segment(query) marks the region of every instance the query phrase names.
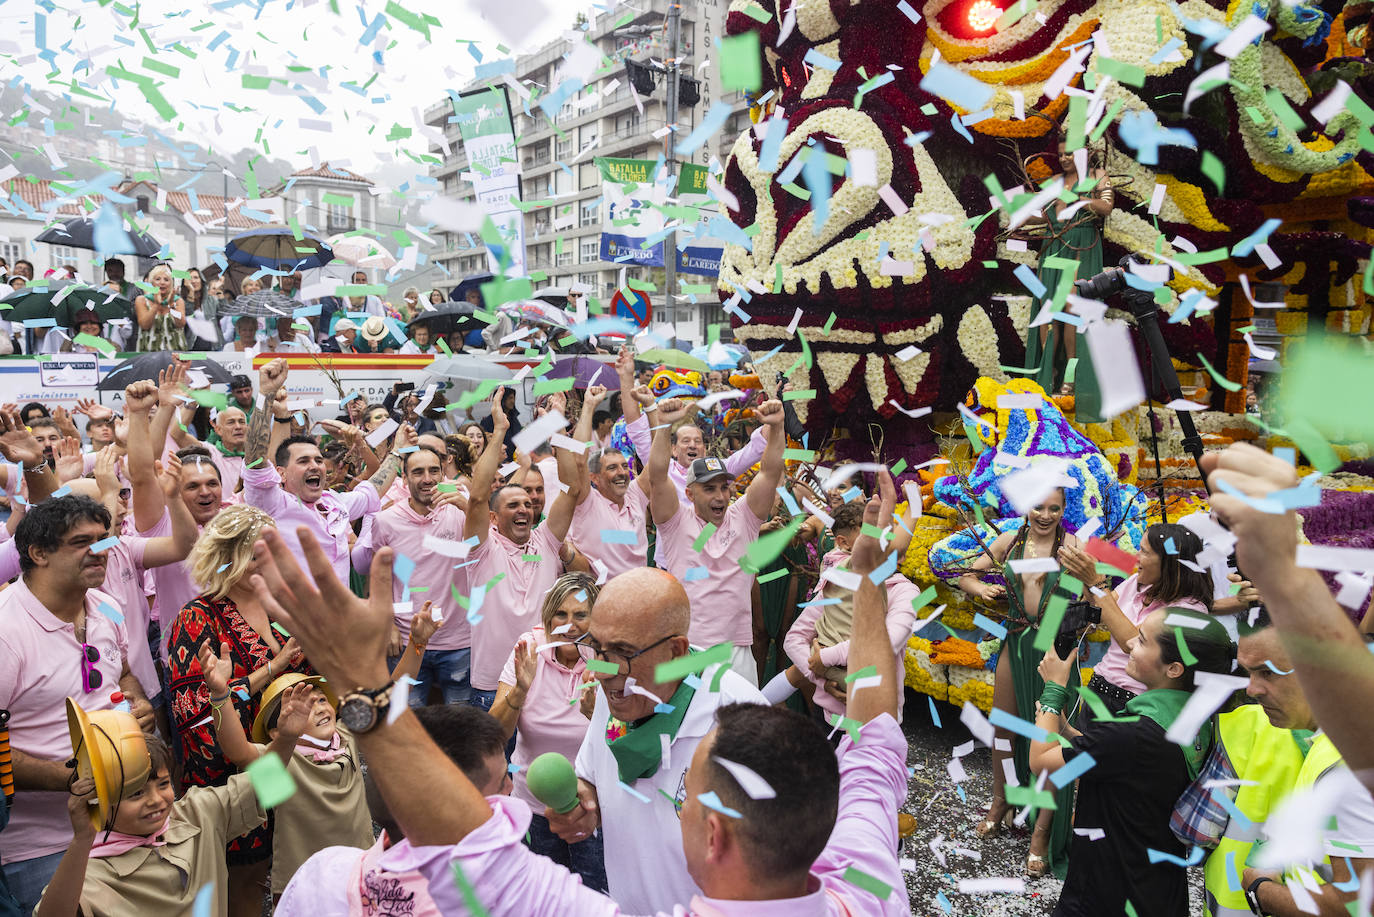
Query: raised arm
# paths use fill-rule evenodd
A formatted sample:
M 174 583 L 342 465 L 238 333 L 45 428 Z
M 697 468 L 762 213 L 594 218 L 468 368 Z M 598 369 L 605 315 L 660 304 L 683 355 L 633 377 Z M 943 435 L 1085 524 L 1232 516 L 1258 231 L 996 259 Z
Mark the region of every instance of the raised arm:
M 786 441 L 786 436 L 783 427 L 784 412 L 782 402 L 775 400 L 770 400 L 762 403 L 755 411 L 766 429 L 766 444 L 760 462 L 760 469 L 745 491 L 745 500 L 754 516 L 761 519 L 767 519 L 777 498 L 776 492 L 783 475 L 785 467 L 783 457 Z M 891 519 L 891 507 L 889 507 L 883 519 Z
M 657 419 L 659 426 L 653 432 L 652 444 L 644 474 L 649 480 L 651 513 L 655 524 L 662 525 L 672 518 L 679 508 L 679 500 L 676 489 L 668 478 L 670 454 L 671 425 L 686 415 L 691 407 L 677 399 L 667 399 L 657 405 L 657 410 L 649 415 L 651 419 Z
M 579 503 L 586 499 L 590 491 L 590 476 L 587 453 L 583 452 L 579 455 L 560 450 L 556 454 L 559 460 L 559 478 L 565 482 L 574 480 L 578 481 L 581 488 Z M 597 408 L 606 399 L 608 392 L 604 386 L 594 385 L 588 388 L 584 398 L 581 413 L 572 438 L 585 444 L 592 440 L 594 416 Z M 565 468 L 564 461 L 565 452 L 570 466 Z
M 499 386 L 493 396 L 491 406 L 493 429 L 484 449 L 474 466 L 470 487 L 470 511 L 465 518 L 464 538 L 477 538 L 479 544 L 486 540 L 490 527 L 490 515 L 482 509 L 488 503 L 504 447 L 504 438 L 510 422 L 500 404 L 505 388 Z
M 277 392 L 282 389 L 286 381 L 287 369 L 286 360 L 279 358 L 271 361 L 262 367 L 259 374 L 259 394 L 264 403 L 255 409 L 249 420 L 245 443 L 244 468 L 258 468 L 271 463 L 273 459 L 268 452 L 275 419 L 273 408 Z
M 426 647 L 439 625 L 432 616 L 432 601 L 426 601 L 420 610 L 411 615 L 408 640 L 391 674 L 393 682 L 405 677 L 415 678 L 419 672 Z
M 311 573 L 303 573 L 279 533 L 268 527 L 255 551 L 260 567 L 251 580 L 270 615 L 288 622 L 307 648 L 313 665 L 339 690 L 375 689 L 389 684 L 384 653 L 393 620 L 392 549 L 379 550 L 371 568 L 371 599 L 360 599 L 339 581 L 313 534 L 302 526 L 297 533 Z M 411 712 L 405 709 L 393 723 L 385 718 L 373 729 L 356 736 L 388 807 L 414 846 L 454 845 L 484 823 L 493 814 L 481 792 L 433 742 Z
M 131 498 L 136 530 L 144 532 L 158 524 L 166 508 L 165 497 L 155 478 L 154 464 L 156 448 L 150 426 L 150 411 L 158 399 L 157 386 L 149 380 L 143 380 L 130 384 L 125 390 L 125 407 L 128 429 L 126 472 L 131 486 Z
M 870 534 L 859 534 L 851 554 L 850 569 L 862 576 L 855 594 L 849 657 L 849 669 L 856 672 L 872 667 L 881 680 L 876 686 L 848 692 L 846 711 L 848 717 L 864 724 L 886 713 L 896 719 L 902 682 L 898 677 L 895 655 L 890 644 L 886 624 L 887 604 L 883 587 L 873 583 L 870 574 L 882 564 L 885 556 L 877 539 Z M 884 470 L 879 473 L 879 493 L 870 498 L 864 513 L 865 527 L 877 527 L 880 521 L 891 518 L 895 502 L 895 490 L 890 475 Z M 781 433 L 780 429 L 770 429 L 770 436 Z M 772 402 L 781 415 L 781 403 Z
M 1095 559 L 1079 549 L 1066 544 L 1058 551 L 1058 559 L 1065 571 L 1089 586 L 1085 597 L 1101 610 L 1101 623 L 1108 628 L 1115 643 L 1124 651 L 1129 653 L 1128 642 L 1139 634 L 1138 627 L 1126 617 L 1120 608 L 1107 578 L 1097 572 Z
M 59 486 L 55 473 L 46 460 L 42 448 L 20 419 L 16 411 L 4 410 L 0 412 L 0 453 L 5 459 L 18 465 L 29 488 L 29 503 L 35 504 L 47 499 Z M 10 488 L 17 491 L 18 482 L 6 482 Z
M 623 414 L 627 425 L 639 419 L 642 413 L 640 405 L 632 396 L 632 392 L 635 387 L 634 361 L 633 355 L 627 346 L 622 346 L 617 355 L 615 367 L 620 389 Z
M 231 683 L 233 674 L 232 649 L 228 643 L 222 643 L 217 655 L 208 639 L 199 647 L 198 658 L 202 675 L 208 690 L 212 722 L 217 742 L 226 759 L 241 769 L 259 757 L 259 749 L 248 739 L 236 710 Z
M 156 567 L 178 562 L 188 557 L 198 537 L 198 529 L 185 501 L 179 498 L 182 464 L 175 455 L 169 455 L 165 463 L 158 463 L 158 480 L 171 521 L 171 536 L 150 539 L 145 549 L 143 564 L 145 568 Z M 105 447 L 97 464 L 97 471 L 107 452 L 111 451 L 113 447 Z

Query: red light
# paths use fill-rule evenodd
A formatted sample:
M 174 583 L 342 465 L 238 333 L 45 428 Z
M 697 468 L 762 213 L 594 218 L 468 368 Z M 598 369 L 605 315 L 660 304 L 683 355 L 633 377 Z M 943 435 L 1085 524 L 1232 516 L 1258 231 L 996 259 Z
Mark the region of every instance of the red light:
M 967 19 L 968 24 L 975 32 L 984 33 L 993 29 L 1004 11 L 991 0 L 977 0 L 968 8 Z

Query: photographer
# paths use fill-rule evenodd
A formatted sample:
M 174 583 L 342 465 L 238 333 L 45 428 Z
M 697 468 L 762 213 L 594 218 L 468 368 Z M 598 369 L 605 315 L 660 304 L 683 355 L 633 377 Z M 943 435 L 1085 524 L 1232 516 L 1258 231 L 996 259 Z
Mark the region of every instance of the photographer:
M 1095 668 L 1088 687 L 1101 699 L 1112 713 L 1117 714 L 1146 687 L 1129 673 L 1127 662 L 1130 641 L 1138 635 L 1138 625 L 1153 611 L 1167 607 L 1185 608 L 1204 613 L 1229 610 L 1224 606 L 1213 608 L 1213 583 L 1205 568 L 1197 567 L 1196 558 L 1203 546 L 1197 535 L 1183 525 L 1159 523 L 1148 527 L 1138 553 L 1136 571 L 1114 590 L 1107 589 L 1108 578 L 1098 573 L 1095 559 L 1081 550 L 1065 544 L 1056 554 L 1063 569 L 1087 585 L 1086 599 L 1101 608 L 1102 624 L 1110 630 L 1113 639 L 1102 661 Z M 1244 602 L 1233 599 L 1231 603 L 1243 608 Z
M 1052 917 L 1092 917 L 1123 913 L 1129 903 L 1137 917 L 1184 917 L 1189 913 L 1187 874 L 1176 862 L 1150 862 L 1149 849 L 1182 859 L 1186 849 L 1169 830 L 1174 803 L 1199 772 L 1211 748 L 1213 724 L 1205 723 L 1189 746 L 1177 745 L 1165 736 L 1193 693 L 1195 672 L 1229 674 L 1236 650 L 1221 622 L 1197 611 L 1173 607 L 1157 609 L 1145 617 L 1130 644 L 1126 670 L 1144 689 L 1125 705 L 1126 718 L 1094 722 L 1084 720 L 1082 733 L 1068 725 L 1064 715 L 1071 701 L 1067 679 L 1077 667 L 1076 651 L 1065 661 L 1053 650 L 1047 652 L 1039 668 L 1046 684 L 1034 725 L 1068 740 L 1062 747 L 1053 734 L 1032 742 L 1030 761 L 1032 772 L 1055 772 L 1087 754 L 1094 762 L 1079 778 L 1074 823 L 1086 831 L 1073 837 L 1068 875 Z M 1086 828 L 1101 828 L 1102 835 L 1091 840 Z

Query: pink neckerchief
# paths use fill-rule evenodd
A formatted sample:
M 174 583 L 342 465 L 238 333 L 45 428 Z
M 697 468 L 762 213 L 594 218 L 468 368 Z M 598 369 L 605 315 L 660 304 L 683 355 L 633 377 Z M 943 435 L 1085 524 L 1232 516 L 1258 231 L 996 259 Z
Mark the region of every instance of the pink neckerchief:
M 847 560 L 850 555 L 848 551 L 838 548 L 834 548 L 826 553 L 822 558 L 820 572 L 822 572 L 831 567 L 836 566 L 841 562 Z
M 327 746 L 309 736 L 301 735 L 301 741 L 295 747 L 295 751 L 311 759 L 316 763 L 330 763 L 342 755 L 344 751 L 339 733 L 335 731 L 332 740 Z
M 167 842 L 162 839 L 169 827 L 170 814 L 160 828 L 150 836 L 134 835 L 113 831 L 97 835 L 98 839 L 89 852 L 89 858 L 115 857 L 141 846 L 152 847 L 164 846 Z
M 379 862 L 391 843 L 384 830 L 377 842 L 362 855 L 349 887 L 349 917 L 380 917 L 384 915 L 405 914 L 409 917 L 441 917 L 441 913 L 430 896 L 428 879 L 418 871 L 392 872 L 385 869 Z

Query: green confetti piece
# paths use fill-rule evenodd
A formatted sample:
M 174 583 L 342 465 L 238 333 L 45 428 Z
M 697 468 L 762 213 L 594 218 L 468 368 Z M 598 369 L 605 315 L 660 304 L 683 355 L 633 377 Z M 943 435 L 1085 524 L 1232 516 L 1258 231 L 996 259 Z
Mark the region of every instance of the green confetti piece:
M 831 312 L 822 329 L 823 333 L 828 334 L 831 330 L 836 320 L 836 313 Z
M 1203 175 L 1212 181 L 1216 187 L 1218 195 L 1223 193 L 1225 184 L 1225 169 L 1219 158 L 1209 151 L 1203 151 L 1199 168 Z
M 1366 410 L 1351 410 L 1349 395 L 1374 391 L 1374 363 L 1363 353 L 1358 341 L 1347 342 L 1328 335 L 1315 335 L 1292 347 L 1286 355 L 1284 370 L 1281 376 L 1278 402 L 1281 415 L 1288 418 L 1302 418 L 1323 437 L 1345 441 L 1374 441 L 1374 413 Z
M 1299 416 L 1290 420 L 1287 426 L 1288 435 L 1316 468 L 1325 473 L 1336 470 L 1343 462 L 1327 440 L 1306 418 Z
M 1035 790 L 1033 786 L 1013 786 L 1007 785 L 1005 789 L 1006 800 L 1009 804 L 1018 808 L 1030 806 L 1038 810 L 1046 810 L 1053 811 L 1057 809 L 1054 793 L 1049 790 Z
M 416 31 L 422 33 L 427 40 L 432 40 L 430 32 L 430 25 L 440 25 L 440 21 L 431 16 L 417 14 L 403 8 L 393 0 L 389 0 L 385 10 L 385 15 L 398 21 Z
M 936 105 L 932 103 L 927 103 L 921 106 L 920 111 L 929 116 L 934 116 L 938 114 L 938 109 Z
M 725 673 L 730 669 L 730 662 L 727 661 L 720 664 L 713 676 L 709 688 L 712 693 L 719 693 L 721 682 Z
M 543 559 L 541 554 L 522 554 L 522 561 L 532 563 L 540 563 Z
M 1125 903 L 1125 912 L 1128 917 L 1139 917 L 1134 906 L 1128 898 Z
M 459 889 L 467 909 L 474 917 L 490 917 L 489 913 L 484 907 L 477 896 L 475 889 L 462 870 L 460 863 L 456 861 L 452 862 L 455 883 Z
M 815 398 L 817 393 L 815 389 L 808 389 L 806 390 L 789 390 L 783 393 L 782 401 L 810 400 Z
M 620 665 L 607 661 L 593 658 L 586 661 L 586 669 L 593 672 L 611 675 L 617 675 L 620 671 Z
M 799 515 L 783 528 L 759 537 L 749 545 L 744 556 L 738 561 L 741 568 L 748 572 L 756 574 L 760 572 L 771 563 L 786 549 L 801 526 L 806 520 L 805 516 Z
M 1102 118 L 1090 136 L 1089 141 L 1095 143 L 1100 140 L 1109 126 L 1116 121 L 1118 115 L 1123 108 L 1126 100 L 1123 98 L 1118 98 L 1111 106 L 1108 110 L 1106 115 Z
M 261 755 L 245 768 L 260 805 L 265 810 L 270 809 L 292 798 L 297 790 L 296 784 L 280 757 L 274 751 Z
M 797 461 L 806 462 L 815 461 L 817 457 L 817 453 L 813 450 L 790 448 L 784 449 L 784 461 Z
M 1084 702 L 1094 714 L 1094 720 L 1104 722 L 1134 722 L 1140 718 L 1137 716 L 1129 716 L 1119 717 L 1114 714 L 1110 710 L 1097 694 L 1085 685 L 1080 685 L 1077 689 Z
M 890 473 L 894 478 L 898 476 L 907 468 L 908 464 L 905 458 L 901 458 L 890 468 Z
M 781 263 L 779 263 L 775 266 L 776 270 L 773 291 L 775 294 L 783 292 L 783 267 Z
M 877 675 L 877 670 L 875 665 L 871 665 L 855 672 L 849 673 L 845 678 L 846 684 L 851 683 L 858 679 Z
M 99 351 L 103 355 L 107 357 L 111 357 L 118 351 L 111 343 L 100 337 L 84 333 L 80 333 L 73 339 L 74 343 L 91 347 Z
M 655 667 L 654 678 L 660 684 L 680 680 L 688 675 L 703 671 L 710 665 L 729 662 L 733 651 L 733 645 L 728 642 L 723 642 L 703 651 L 690 653 L 686 656 L 664 662 Z
M 1276 88 L 1271 88 L 1266 91 L 1265 96 L 1266 101 L 1273 113 L 1284 126 L 1294 131 L 1301 131 L 1305 127 L 1302 117 L 1298 115 L 1282 92 Z
M 1235 392 L 1241 389 L 1241 384 L 1231 381 L 1220 374 L 1204 356 L 1199 353 L 1195 355 L 1212 378 L 1219 386 L 1228 391 Z
M 879 879 L 864 872 L 853 866 L 848 866 L 843 876 L 844 881 L 883 900 L 889 899 L 892 893 L 892 887 Z
M 759 575 L 756 580 L 760 584 L 765 584 L 781 578 L 788 575 L 791 571 L 787 568 L 783 567 L 765 574 Z
M 146 69 L 174 78 L 179 77 L 180 72 L 179 68 L 165 63 L 155 58 L 145 56 L 142 61 L 142 66 Z
M 708 522 L 693 542 L 692 546 L 694 551 L 699 553 L 705 545 L 715 533 L 717 529 L 716 524 Z
M 1083 583 L 1066 574 L 1061 574 L 1059 582 L 1054 590 L 1043 614 L 1033 646 L 1039 652 L 1044 653 L 1052 647 L 1070 599 L 1082 593 Z
M 1099 58 L 1097 62 L 1098 72 L 1103 75 L 1112 77 L 1121 83 L 1139 88 L 1143 85 L 1146 75 L 1142 67 L 1107 58 Z
M 223 410 L 228 407 L 228 393 L 193 389 L 188 392 L 188 396 L 202 406 L 212 408 L 216 410 Z
M 1177 626 L 1173 628 L 1181 661 L 1187 666 L 1193 666 L 1197 664 L 1198 660 L 1191 651 L 1187 644 L 1185 635 L 1181 627 Z
M 935 599 L 936 595 L 936 588 L 932 585 L 923 590 L 912 602 L 913 611 L 918 613 Z
M 739 11 L 763 24 L 770 22 L 773 17 L 757 3 L 750 1 Z
M 1002 32 L 1010 28 L 1026 15 L 1038 8 L 1038 0 L 1018 0 L 1008 8 L 1000 16 L 994 27 L 995 32 Z
M 350 196 L 331 192 L 325 192 L 321 194 L 321 202 L 330 205 L 334 205 L 351 209 L 355 204 L 354 198 Z
M 726 37 L 720 40 L 720 77 L 723 91 L 744 91 L 753 92 L 762 86 L 762 58 L 759 34 L 755 31 L 747 31 L 738 35 Z
M 576 381 L 574 377 L 570 376 L 565 378 L 543 379 L 536 381 L 533 387 L 533 393 L 536 398 L 548 394 L 567 391 L 571 389 Z

